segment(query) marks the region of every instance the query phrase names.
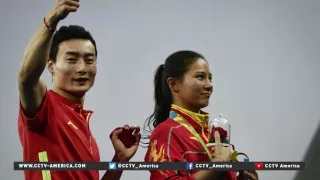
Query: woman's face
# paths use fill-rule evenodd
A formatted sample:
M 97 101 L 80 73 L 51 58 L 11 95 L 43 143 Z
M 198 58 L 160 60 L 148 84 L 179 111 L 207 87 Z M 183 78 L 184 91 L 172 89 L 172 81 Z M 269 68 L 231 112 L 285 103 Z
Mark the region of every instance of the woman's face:
M 209 103 L 209 99 L 213 90 L 213 88 L 211 80 L 212 76 L 210 72 L 209 67 L 207 63 L 204 59 L 198 58 L 194 63 L 190 65 L 189 69 L 177 84 L 176 86 L 176 90 L 174 99 L 174 103 L 190 110 L 194 111 L 198 111 L 202 108 L 206 107 Z

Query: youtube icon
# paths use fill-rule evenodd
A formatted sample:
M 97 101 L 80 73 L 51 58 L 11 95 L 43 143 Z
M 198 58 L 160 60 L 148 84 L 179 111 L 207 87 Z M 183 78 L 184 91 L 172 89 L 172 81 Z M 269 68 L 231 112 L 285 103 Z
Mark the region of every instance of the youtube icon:
M 264 163 L 254 163 L 254 166 L 256 170 L 263 169 L 264 169 Z

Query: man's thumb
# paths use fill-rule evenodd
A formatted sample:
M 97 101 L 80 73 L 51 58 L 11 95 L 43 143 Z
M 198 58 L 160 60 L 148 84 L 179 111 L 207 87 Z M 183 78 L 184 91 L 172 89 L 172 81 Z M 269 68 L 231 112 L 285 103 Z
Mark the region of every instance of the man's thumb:
M 119 135 L 122 131 L 122 128 L 118 128 L 120 129 L 115 129 L 112 133 L 110 138 L 113 139 L 117 138 L 115 139 L 117 139 Z

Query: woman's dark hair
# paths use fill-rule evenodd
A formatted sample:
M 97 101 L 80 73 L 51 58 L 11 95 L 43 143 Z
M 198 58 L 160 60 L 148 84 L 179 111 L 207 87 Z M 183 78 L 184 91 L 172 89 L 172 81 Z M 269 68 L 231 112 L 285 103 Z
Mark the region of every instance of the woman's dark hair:
M 202 55 L 196 52 L 192 51 L 185 50 L 183 51 L 178 51 L 172 54 L 166 59 L 165 64 L 160 65 L 157 69 L 155 74 L 154 81 L 154 99 L 155 103 L 154 112 L 147 119 L 144 125 L 143 129 L 145 133 L 143 139 L 149 139 L 153 129 L 168 118 L 171 107 L 172 101 L 172 96 L 171 92 L 167 83 L 167 79 L 170 77 L 179 79 L 183 77 L 185 73 L 189 70 L 190 65 L 192 65 L 196 60 L 200 58 L 205 59 Z M 147 142 L 143 144 L 148 144 Z

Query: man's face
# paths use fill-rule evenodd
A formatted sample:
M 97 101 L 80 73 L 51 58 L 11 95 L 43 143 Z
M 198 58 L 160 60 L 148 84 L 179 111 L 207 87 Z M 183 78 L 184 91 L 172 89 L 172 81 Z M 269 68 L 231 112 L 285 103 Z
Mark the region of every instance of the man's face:
M 89 40 L 79 39 L 72 39 L 60 43 L 57 54 L 56 59 L 56 63 L 50 60 L 48 65 L 49 71 L 53 73 L 53 84 L 54 88 L 64 91 L 75 96 L 82 96 L 92 87 L 94 83 L 97 70 L 96 61 L 95 46 Z

